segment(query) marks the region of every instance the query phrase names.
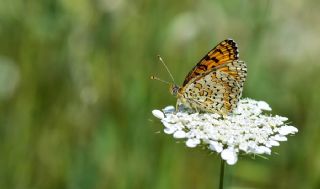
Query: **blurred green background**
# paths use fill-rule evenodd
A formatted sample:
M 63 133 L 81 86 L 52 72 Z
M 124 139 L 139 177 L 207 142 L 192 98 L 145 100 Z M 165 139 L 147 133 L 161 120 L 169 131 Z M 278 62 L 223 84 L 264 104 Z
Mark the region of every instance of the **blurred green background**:
M 292 125 L 299 127 L 299 133 L 272 150 L 274 154 L 269 159 L 242 157 L 237 164 L 226 168 L 226 184 L 228 188 L 320 188 L 320 116 L 320 67 L 319 63 L 320 41 L 320 2 L 315 0 L 254 1 L 250 0 L 209 1 L 131 0 L 97 0 L 93 1 L 79 0 L 37 1 L 1 0 L 0 7 L 0 189 L 59 189 L 63 188 L 78 189 L 170 188 L 175 189 L 192 189 L 217 188 L 220 163 L 218 157 L 200 149 L 188 149 L 182 142 L 178 143 L 171 136 L 163 134 L 163 127 L 157 119 L 152 116 L 151 111 L 175 103 L 175 98 L 170 95 L 166 86 L 159 82 L 150 80 L 149 76 L 154 74 L 169 81 L 169 77 L 155 55 L 161 54 L 180 85 L 186 74 L 205 53 L 225 38 L 234 38 L 240 49 L 240 58 L 248 63 L 248 74 L 243 96 L 268 102 L 273 109 L 272 113 L 288 117 Z

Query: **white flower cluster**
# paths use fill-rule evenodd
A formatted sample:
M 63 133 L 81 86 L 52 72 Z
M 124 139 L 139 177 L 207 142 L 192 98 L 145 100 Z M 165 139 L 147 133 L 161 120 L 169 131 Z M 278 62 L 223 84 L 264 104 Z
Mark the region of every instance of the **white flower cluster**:
M 174 138 L 181 139 L 185 139 L 188 147 L 193 148 L 199 145 L 205 145 L 211 150 L 220 154 L 222 158 L 230 165 L 236 164 L 239 154 L 266 154 L 271 155 L 271 146 L 280 146 L 279 142 L 287 140 L 286 135 L 298 133 L 298 129 L 285 123 L 288 119 L 286 117 L 266 115 L 263 111 L 270 111 L 271 109 L 269 105 L 263 101 L 257 101 L 250 99 L 241 99 L 236 110 L 230 115 L 226 116 L 222 116 L 218 114 L 208 113 L 194 113 L 190 114 L 186 112 L 175 112 L 175 108 L 172 106 L 165 107 L 162 111 L 158 110 L 153 110 L 152 112 L 155 117 L 159 118 L 165 127 L 164 132 L 167 134 L 172 134 Z

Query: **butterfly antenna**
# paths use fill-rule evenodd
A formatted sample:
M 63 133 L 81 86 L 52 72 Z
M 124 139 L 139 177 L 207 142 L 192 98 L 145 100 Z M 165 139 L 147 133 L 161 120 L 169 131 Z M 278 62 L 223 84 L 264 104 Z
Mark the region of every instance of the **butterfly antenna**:
M 160 61 L 164 66 L 169 74 L 173 82 L 174 84 L 175 82 L 175 81 L 172 74 L 171 73 L 167 66 L 164 62 L 160 55 L 158 55 L 158 57 Z
M 159 81 L 167 84 L 170 85 L 171 83 L 167 81 L 161 79 L 155 76 L 151 76 L 150 79 L 154 80 L 158 80 Z

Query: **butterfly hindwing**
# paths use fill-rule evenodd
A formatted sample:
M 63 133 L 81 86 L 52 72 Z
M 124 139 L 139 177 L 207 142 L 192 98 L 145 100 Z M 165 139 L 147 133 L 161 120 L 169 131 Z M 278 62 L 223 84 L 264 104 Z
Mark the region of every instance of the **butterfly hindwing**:
M 218 70 L 227 74 L 233 77 L 238 83 L 241 88 L 242 88 L 246 78 L 247 74 L 247 67 L 244 61 L 238 60 L 233 60 L 235 61 L 230 61 L 218 67 L 217 66 L 217 71 Z
M 217 67 L 210 72 L 203 74 L 196 79 L 187 85 L 184 90 L 183 97 L 188 104 L 189 107 L 199 110 L 207 112 L 217 112 L 222 114 L 226 114 L 235 108 L 241 96 L 243 86 L 246 76 L 246 66 L 244 62 L 239 60 L 235 60 L 233 61 L 229 61 L 222 65 Z

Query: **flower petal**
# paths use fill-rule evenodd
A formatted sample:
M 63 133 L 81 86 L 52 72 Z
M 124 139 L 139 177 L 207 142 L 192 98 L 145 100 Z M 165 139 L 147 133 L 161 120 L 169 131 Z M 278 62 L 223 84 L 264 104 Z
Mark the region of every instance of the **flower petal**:
M 287 138 L 285 136 L 277 134 L 278 135 L 273 136 L 273 139 L 277 141 L 287 141 Z
M 223 150 L 223 145 L 222 144 L 215 141 L 210 141 L 209 149 L 212 149 L 210 150 L 215 151 L 219 153 Z
M 164 129 L 164 133 L 169 134 L 173 134 L 176 130 L 176 128 L 172 127 L 167 127 Z
M 153 110 L 152 113 L 154 116 L 160 119 L 163 119 L 165 116 L 163 112 L 159 110 Z
M 236 153 L 233 148 L 229 148 L 224 150 L 221 152 L 221 158 L 225 160 L 226 160 L 227 164 L 232 165 L 233 165 L 237 162 L 238 158 Z
M 189 139 L 186 141 L 186 145 L 191 148 L 193 148 L 197 146 L 200 142 L 200 141 L 201 140 L 197 139 L 192 138 L 194 139 Z
M 280 133 L 278 134 L 284 135 L 293 134 L 299 131 L 298 130 L 298 129 L 292 126 L 282 126 L 283 127 L 280 127 L 278 132 Z
M 163 109 L 163 112 L 166 113 L 171 113 L 175 111 L 175 110 L 174 106 L 170 105 L 172 106 L 168 106 Z
M 173 136 L 175 138 L 185 138 L 186 137 L 186 133 L 182 130 L 179 130 L 175 132 Z
M 281 144 L 277 141 L 273 140 L 269 140 L 266 144 L 267 147 L 278 146 Z
M 258 148 L 256 148 L 256 153 L 259 154 L 266 154 L 270 155 L 271 153 L 271 152 L 270 148 L 268 148 L 264 146 L 258 146 Z
M 272 110 L 270 106 L 264 101 L 259 101 L 258 103 L 258 107 L 262 110 L 271 111 Z

